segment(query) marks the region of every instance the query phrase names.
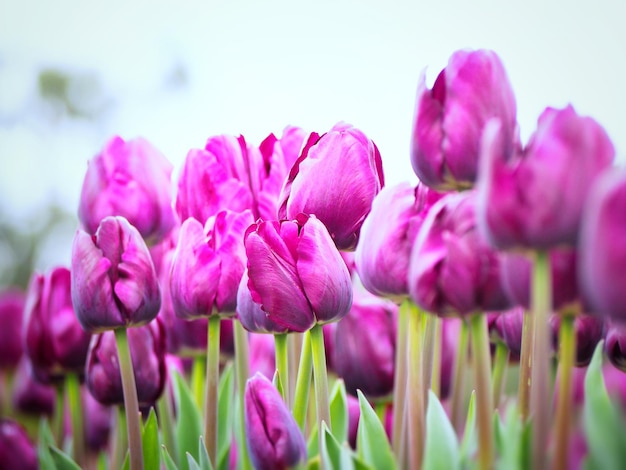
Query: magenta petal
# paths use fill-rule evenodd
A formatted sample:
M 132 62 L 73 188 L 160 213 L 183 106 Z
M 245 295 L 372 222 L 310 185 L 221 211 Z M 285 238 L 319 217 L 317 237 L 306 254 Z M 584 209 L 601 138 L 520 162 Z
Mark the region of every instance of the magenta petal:
M 268 314 L 262 310 L 261 306 L 253 301 L 248 286 L 248 275 L 245 271 L 238 289 L 237 302 L 237 316 L 243 327 L 248 331 L 255 333 L 284 333 L 288 332 L 288 328 L 278 324 L 270 319 Z

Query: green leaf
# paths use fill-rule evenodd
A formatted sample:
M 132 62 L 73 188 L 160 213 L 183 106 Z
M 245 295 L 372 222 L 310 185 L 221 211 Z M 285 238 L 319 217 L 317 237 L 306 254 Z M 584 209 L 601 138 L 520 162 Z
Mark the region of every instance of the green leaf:
M 50 446 L 54 446 L 54 440 L 47 419 L 42 418 L 39 425 L 38 441 L 37 450 L 39 466 L 40 470 L 55 470 L 56 468 L 55 463 L 50 452 Z
M 160 448 L 158 426 L 156 415 L 153 406 L 150 410 L 148 418 L 143 426 L 142 435 L 142 444 L 144 467 L 149 469 L 153 468 L 156 469 L 160 468 Z
M 476 396 L 475 391 L 472 391 L 468 407 L 468 410 L 463 437 L 460 449 L 460 458 L 462 463 L 466 464 L 472 461 L 472 457 L 477 448 L 476 425 Z
M 387 470 L 396 469 L 396 463 L 384 427 L 373 409 L 363 394 L 357 389 L 360 408 L 360 418 L 357 433 L 357 448 L 359 457 L 367 464 L 377 469 L 383 469 Z
M 272 383 L 282 397 L 284 397 L 284 389 L 280 375 L 278 369 L 276 369 L 274 374 L 273 376 Z
M 197 458 L 198 448 L 197 441 L 202 432 L 202 426 L 201 415 L 188 386 L 183 378 L 178 373 L 174 373 L 177 416 L 176 429 L 175 433 L 179 458 L 178 460 L 181 470 L 186 470 L 188 466 L 187 452 L 195 458 Z
M 200 466 L 194 458 L 188 451 L 186 454 L 186 456 L 189 470 L 202 470 Z
M 314 458 L 315 456 L 319 454 L 319 449 L 318 428 L 317 424 L 315 424 L 309 436 L 307 444 L 307 457 L 310 459 Z
M 347 441 L 348 437 L 349 421 L 349 417 L 346 391 L 344 382 L 342 379 L 338 379 L 335 383 L 330 395 L 330 414 L 333 427 L 333 434 L 339 443 L 343 443 Z
M 325 423 L 323 423 L 323 428 L 324 438 L 322 444 L 322 450 L 320 454 L 321 459 L 324 464 L 323 467 L 327 470 L 354 470 L 354 464 L 352 458 L 352 453 L 348 448 L 341 445 L 332 434 Z
M 97 470 L 107 470 L 110 468 L 107 453 L 103 451 L 102 451 L 98 454 L 97 465 Z
M 211 463 L 205 443 L 203 438 L 199 438 L 199 465 L 202 470 L 213 470 L 213 467 Z
M 456 469 L 460 468 L 460 455 L 459 446 L 455 431 L 448 418 L 446 413 L 436 395 L 429 389 L 428 405 L 426 415 L 426 421 L 427 431 L 425 443 L 424 463 L 423 467 L 425 470 L 446 469 Z
M 49 446 L 50 452 L 55 466 L 57 470 L 81 470 L 78 464 L 77 464 L 65 453 L 56 447 L 54 446 Z
M 173 460 L 166 447 L 162 445 L 162 451 L 163 459 L 165 466 L 167 470 L 178 470 L 178 468 Z
M 232 364 L 231 362 L 223 371 L 221 375 L 218 392 L 218 468 L 228 469 L 228 459 L 233 432 L 234 410 L 233 402 L 234 398 L 234 376 Z M 199 458 L 202 460 L 202 453 Z M 226 467 L 222 467 L 225 463 Z
M 604 341 L 597 346 L 585 377 L 585 401 L 583 409 L 583 415 L 584 429 L 589 451 L 589 461 L 603 469 L 623 469 L 626 461 L 626 427 L 623 420 L 623 413 L 609 398 L 604 382 L 602 372 L 602 354 Z
M 307 470 L 320 470 L 321 468 L 321 464 L 320 457 L 321 456 L 317 455 L 314 457 L 309 459 L 306 466 Z

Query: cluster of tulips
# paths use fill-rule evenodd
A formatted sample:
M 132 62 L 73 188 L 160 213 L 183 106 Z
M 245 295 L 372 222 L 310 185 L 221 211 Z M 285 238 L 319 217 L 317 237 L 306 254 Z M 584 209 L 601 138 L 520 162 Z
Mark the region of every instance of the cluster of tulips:
M 429 90 L 422 76 L 417 95 L 410 159 L 420 183 L 384 186 L 383 162 L 376 144 L 357 128 L 341 122 L 322 135 L 291 126 L 253 146 L 241 136 L 218 135 L 188 153 L 174 189 L 171 164 L 148 140 L 112 138 L 88 164 L 78 210 L 80 224 L 73 242 L 71 265 L 33 276 L 27 293 L 7 289 L 0 299 L 0 361 L 1 375 L 0 468 L 261 469 L 434 468 L 618 468 L 626 464 L 626 325 L 626 235 L 626 171 L 614 165 L 614 148 L 604 129 L 592 118 L 579 116 L 572 107 L 544 110 L 528 143 L 520 142 L 514 93 L 500 59 L 493 51 L 456 51 Z

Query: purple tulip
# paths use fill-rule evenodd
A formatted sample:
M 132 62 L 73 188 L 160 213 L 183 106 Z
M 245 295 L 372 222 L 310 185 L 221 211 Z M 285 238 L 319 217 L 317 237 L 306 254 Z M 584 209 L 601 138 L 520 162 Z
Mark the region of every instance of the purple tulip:
M 523 308 L 516 307 L 512 309 L 498 314 L 494 320 L 493 328 L 500 339 L 506 346 L 509 351 L 511 360 L 519 361 L 521 353 L 522 336 L 523 328 L 523 321 L 525 313 Z
M 626 372 L 626 327 L 620 324 L 612 323 L 607 329 L 605 341 L 605 349 L 607 356 L 612 364 L 618 369 L 623 372 Z
M 163 390 L 166 377 L 165 352 L 165 340 L 163 326 L 158 318 L 154 321 L 141 327 L 129 328 L 127 332 L 139 402 L 145 404 L 153 403 L 159 398 Z M 90 346 L 86 372 L 86 383 L 92 396 L 102 404 L 106 405 L 123 404 L 122 380 L 119 365 L 115 336 L 112 330 L 93 336 Z
M 306 455 L 304 436 L 278 392 L 266 377 L 258 373 L 247 381 L 244 398 L 245 436 L 254 468 L 258 470 L 282 470 L 293 467 L 304 462 Z
M 12 420 L 4 418 L 0 420 L 0 468 L 3 469 L 37 470 L 39 468 L 36 448 L 24 428 L 16 422 Z
M 172 194 L 171 181 L 172 165 L 162 154 L 145 139 L 139 138 L 126 142 L 121 138 L 116 136 L 109 140 L 100 154 L 94 157 L 89 163 L 83 184 L 78 214 L 83 229 L 93 235 L 98 228 L 101 220 L 109 216 L 123 216 L 139 231 L 144 238 L 153 242 L 157 242 L 164 238 L 175 225 L 175 217 L 171 204 Z
M 348 419 L 348 442 L 352 449 L 356 449 L 357 443 L 358 427 L 360 420 L 360 404 L 358 398 L 352 395 L 348 394 L 347 397 Z
M 583 222 L 579 246 L 580 260 L 579 280 L 581 288 L 592 310 L 600 314 L 607 315 L 616 321 L 626 322 L 626 246 L 624 242 L 626 235 L 626 221 L 624 217 L 626 210 L 626 170 L 610 170 L 601 176 L 593 186 L 584 210 Z
M 23 353 L 22 334 L 23 316 L 26 297 L 24 293 L 15 288 L 0 291 L 0 323 L 2 326 L 0 329 L 0 370 L 9 369 L 14 369 L 18 364 Z
M 594 352 L 598 343 L 604 338 L 605 328 L 605 324 L 604 320 L 590 315 L 580 314 L 575 317 L 574 322 L 574 328 L 576 339 L 576 346 L 575 367 L 585 367 L 590 363 Z M 554 351 L 558 351 L 561 320 L 561 315 L 551 315 L 549 322 L 552 335 L 552 347 Z
M 396 342 L 397 316 L 397 307 L 393 302 L 383 300 L 368 294 L 356 297 L 353 302 L 351 310 L 341 322 L 337 323 L 334 342 L 333 365 L 338 376 L 344 380 L 348 393 L 355 395 L 358 388 L 369 398 L 382 397 L 393 391 Z
M 420 184 L 416 187 L 411 187 L 407 182 L 395 186 L 383 188 L 374 200 L 371 211 L 363 223 L 360 239 L 355 254 L 355 259 L 359 276 L 365 288 L 374 294 L 394 298 L 408 297 L 408 285 L 407 281 L 410 253 L 417 233 L 428 211 L 443 195 Z
M 113 427 L 113 408 L 103 405 L 93 397 L 93 395 L 87 390 L 83 390 L 82 397 L 82 401 L 86 416 L 85 423 L 85 441 L 89 449 L 95 452 L 102 450 L 107 446 Z
M 380 154 L 375 144 L 360 131 L 344 123 L 339 123 L 328 132 L 320 137 L 316 134 L 311 134 L 299 158 L 291 169 L 281 195 L 278 215 L 280 219 L 294 219 L 301 213 L 315 215 L 327 228 L 338 249 L 350 251 L 356 247 L 362 223 L 369 212 L 374 198 L 384 185 L 384 179 Z
M 34 373 L 40 381 L 46 382 L 63 378 L 69 372 L 83 374 L 91 335 L 82 329 L 76 317 L 72 303 L 71 292 L 71 273 L 66 267 L 58 267 L 45 274 L 34 274 L 29 285 L 25 309 L 24 338 L 25 351 L 32 364 Z
M 22 413 L 37 415 L 45 415 L 50 416 L 54 413 L 56 394 L 54 386 L 50 384 L 44 384 L 35 379 L 30 361 L 24 356 L 18 366 L 13 381 L 13 389 L 12 402 L 15 409 Z
M 275 356 L 275 345 L 273 335 L 252 333 L 248 335 L 249 341 L 249 356 L 250 376 L 260 373 L 271 381 L 276 371 Z
M 512 151 L 507 134 L 497 120 L 490 121 L 485 129 L 482 148 L 480 173 L 477 185 L 479 195 L 477 213 L 480 228 L 492 245 L 502 249 L 520 248 L 549 249 L 562 244 L 575 245 L 578 239 L 583 205 L 594 180 L 603 170 L 611 165 L 615 153 L 613 145 L 603 128 L 591 118 L 578 116 L 572 106 L 559 110 L 548 108 L 539 117 L 536 131 L 523 151 Z
M 502 123 L 507 142 L 512 144 L 517 137 L 516 110 L 515 97 L 504 68 L 499 58 L 494 52 L 486 50 L 469 51 L 461 50 L 452 55 L 446 68 L 441 71 L 430 91 L 425 85 L 425 73 L 421 76 L 418 88 L 411 149 L 411 162 L 416 175 L 427 186 L 440 190 L 464 189 L 472 187 L 477 177 L 481 138 L 484 125 L 490 118 L 497 117 Z
M 465 192 L 447 195 L 435 204 L 428 214 L 418 233 L 414 248 L 411 253 L 408 278 L 410 294 L 413 300 L 426 311 L 440 315 L 459 314 L 463 315 L 483 311 L 503 310 L 509 307 L 509 302 L 504 294 L 500 280 L 500 261 L 499 254 L 492 250 L 478 233 L 475 216 L 476 192 Z
M 244 241 L 248 260 L 248 286 L 253 301 L 261 306 L 272 321 L 293 331 L 301 332 L 306 331 L 317 323 L 321 324 L 341 320 L 348 312 L 352 302 L 352 287 L 350 275 L 345 264 L 323 224 L 316 217 L 299 214 L 295 220 L 285 221 L 258 222 L 250 227 L 246 233 Z
M 78 320 L 86 331 L 99 332 L 115 328 L 144 325 L 154 319 L 158 313 L 161 301 L 156 272 L 147 246 L 138 231 L 124 217 L 108 217 L 102 220 L 96 233 L 92 236 L 81 230 L 77 231 L 72 248 L 72 299 Z
M 239 286 L 237 301 L 237 317 L 243 327 L 248 331 L 254 333 L 280 334 L 289 332 L 291 330 L 286 326 L 273 320 L 262 308 L 260 304 L 254 302 L 249 287 L 249 279 L 247 269 L 244 273 Z
M 178 318 L 187 319 L 212 316 L 213 314 L 234 315 L 237 303 L 237 291 L 245 266 L 245 251 L 243 243 L 243 235 L 253 221 L 250 211 L 239 213 L 228 211 L 221 211 L 208 219 L 204 227 L 194 218 L 186 219 L 181 228 L 177 249 L 172 264 L 170 287 L 174 310 Z

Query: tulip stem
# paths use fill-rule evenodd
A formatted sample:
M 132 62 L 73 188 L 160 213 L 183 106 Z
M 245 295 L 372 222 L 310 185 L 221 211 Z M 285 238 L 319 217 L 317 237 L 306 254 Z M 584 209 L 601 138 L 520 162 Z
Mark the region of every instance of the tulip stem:
M 74 461 L 80 465 L 84 465 L 85 451 L 85 445 L 83 429 L 83 423 L 82 408 L 79 379 L 76 373 L 69 373 L 66 377 L 66 387 L 70 412 L 72 431 L 72 448 Z
M 141 416 L 139 409 L 136 384 L 127 332 L 125 328 L 114 329 L 123 389 L 125 413 L 126 414 L 128 438 L 130 457 L 130 470 L 142 470 L 144 467 L 142 447 L 141 424 L 140 422 Z
M 493 446 L 493 411 L 491 377 L 491 362 L 487 322 L 486 316 L 482 314 L 474 314 L 469 319 L 471 333 L 473 366 L 476 392 L 476 410 L 478 434 L 478 450 L 479 468 L 486 470 L 491 469 L 494 455 Z
M 458 436 L 463 432 L 465 412 L 465 374 L 467 362 L 467 358 L 469 333 L 468 327 L 465 319 L 461 319 L 458 342 L 458 347 L 456 352 L 455 367 L 452 388 L 452 397 L 451 401 L 452 417 L 451 421 Z
M 280 334 L 274 334 L 276 366 L 282 387 L 281 388 L 282 397 L 287 406 L 290 407 L 289 392 L 289 366 L 287 344 L 288 335 L 285 333 Z
M 396 335 L 395 374 L 393 397 L 393 420 L 392 445 L 398 464 L 398 468 L 405 468 L 404 456 L 401 454 L 402 442 L 406 429 L 405 412 L 406 391 L 407 385 L 406 377 L 407 371 L 407 352 L 408 320 L 411 311 L 410 300 L 406 299 L 400 306 L 398 314 L 398 325 Z
M 530 398 L 531 369 L 532 359 L 533 338 L 532 337 L 534 326 L 534 315 L 526 311 L 523 317 L 522 332 L 522 340 L 520 358 L 518 394 L 518 405 L 521 421 L 525 422 L 528 418 Z
M 572 375 L 576 351 L 576 337 L 574 327 L 575 316 L 567 314 L 562 316 L 560 328 L 559 347 L 559 383 L 555 427 L 555 453 L 554 468 L 558 470 L 564 470 L 568 468 L 568 449 L 572 404 Z
M 441 381 L 442 339 L 442 320 L 438 316 L 434 316 L 434 347 L 432 364 L 431 383 L 431 389 L 436 396 L 440 398 L 441 388 Z
M 501 341 L 497 341 L 496 348 L 493 371 L 493 404 L 495 408 L 499 407 L 502 391 L 505 375 L 506 377 L 507 366 L 509 358 L 509 351 L 506 345 Z
M 311 379 L 312 359 L 311 337 L 309 333 L 304 333 L 303 338 L 300 360 L 296 383 L 295 396 L 293 406 L 293 412 L 294 418 L 302 431 L 305 431 L 306 414 L 308 406 Z
M 248 336 L 246 331 L 238 320 L 233 321 L 234 336 L 236 377 L 238 390 L 239 408 L 239 412 L 238 416 L 239 422 L 239 433 L 238 438 L 240 444 L 238 448 L 238 458 L 241 462 L 241 470 L 249 470 L 252 468 L 247 445 L 245 441 L 245 431 L 244 396 L 246 383 L 250 375 L 249 368 L 249 353 Z
M 51 424 L 52 426 L 52 432 L 55 440 L 59 448 L 63 448 L 64 431 L 63 427 L 65 396 L 63 387 L 63 383 L 55 385 L 55 399 L 56 397 L 53 419 Z
M 163 444 L 166 448 L 171 456 L 178 456 L 178 450 L 176 447 L 176 442 L 173 431 L 174 430 L 172 406 L 169 395 L 168 393 L 164 392 L 157 403 L 158 415 L 158 422 L 163 438 Z M 168 380 L 172 379 L 171 375 Z
M 207 450 L 213 468 L 216 468 L 217 464 L 218 412 L 218 394 L 219 372 L 220 342 L 220 332 L 221 318 L 217 315 L 209 315 L 208 322 L 207 359 L 206 368 L 205 404 L 205 418 L 204 437 Z
M 191 385 L 192 393 L 198 407 L 198 409 L 203 409 L 203 400 L 205 380 L 204 373 L 205 367 L 204 358 L 201 356 L 194 357 L 192 366 Z
M 424 376 L 423 380 L 424 386 L 424 408 L 427 409 L 428 399 L 428 392 L 431 388 L 431 383 L 433 371 L 433 365 L 435 341 L 435 323 L 436 317 L 429 313 L 424 312 L 422 316 L 424 323 L 424 328 L 423 351 L 422 357 L 423 363 L 423 372 Z
M 332 433 L 328 392 L 328 382 L 326 366 L 325 350 L 322 325 L 316 324 L 310 329 L 312 356 L 313 354 L 313 365 L 315 390 L 317 409 L 319 444 L 319 449 L 322 449 L 324 435 L 322 425 L 324 421 Z
M 414 468 L 421 468 L 423 457 L 423 452 L 425 437 L 425 422 L 423 356 L 423 339 L 422 330 L 423 314 L 412 302 L 408 320 L 408 339 L 407 358 L 408 376 L 407 389 L 410 393 L 408 397 L 408 445 L 410 465 Z
M 552 305 L 551 292 L 552 287 L 549 256 L 547 251 L 540 250 L 535 253 L 533 267 L 532 290 L 532 313 L 534 317 L 533 332 L 533 347 L 531 367 L 531 376 L 530 405 L 533 422 L 533 469 L 540 470 L 547 468 L 547 448 L 551 419 L 551 399 L 549 371 L 549 363 L 550 353 L 548 315 Z

